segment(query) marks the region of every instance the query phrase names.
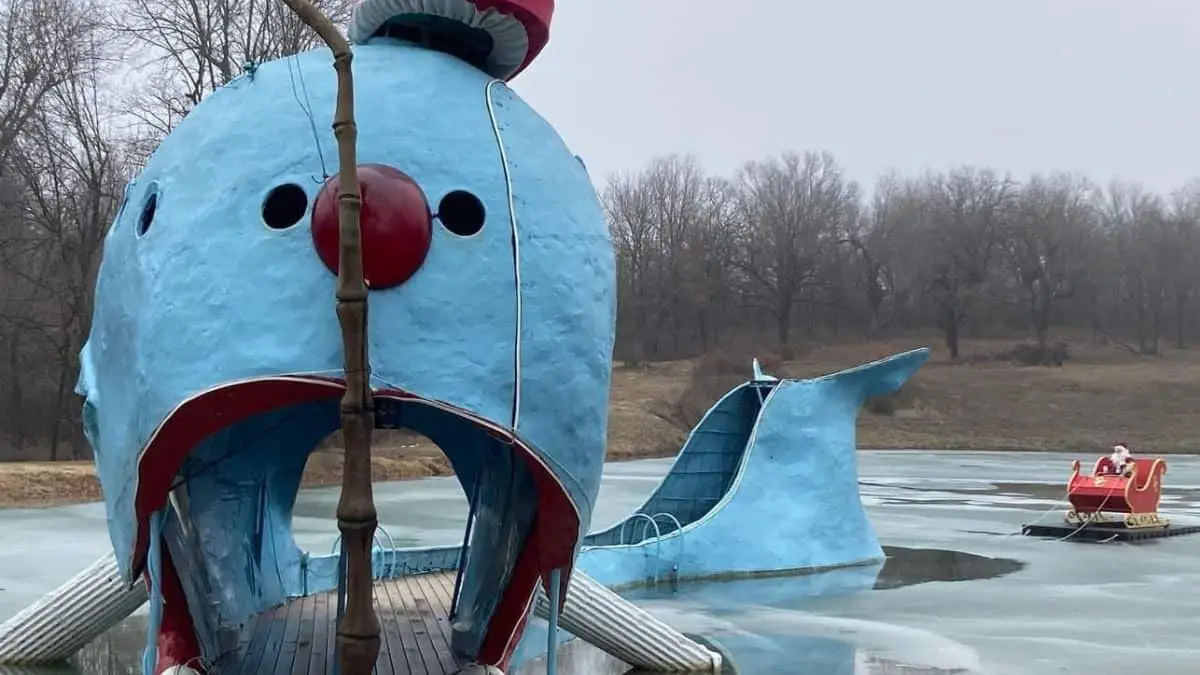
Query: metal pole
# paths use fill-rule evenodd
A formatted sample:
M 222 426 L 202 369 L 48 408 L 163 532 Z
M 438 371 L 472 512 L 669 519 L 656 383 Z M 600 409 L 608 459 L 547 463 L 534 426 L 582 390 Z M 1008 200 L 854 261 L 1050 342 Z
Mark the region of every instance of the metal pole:
M 340 622 L 345 610 L 347 587 L 347 555 L 344 547 L 339 547 L 339 556 L 337 566 L 337 611 L 336 618 Z
M 549 606 L 547 644 L 546 675 L 557 675 L 558 628 L 561 590 L 561 569 L 554 569 L 549 576 Z
M 463 579 L 464 565 L 467 556 L 473 524 L 476 516 L 480 481 L 478 470 L 475 477 L 469 509 L 468 518 L 458 561 L 458 568 L 450 608 L 449 619 L 454 620 L 457 615 L 458 605 Z
M 150 595 L 149 619 L 147 624 L 146 645 L 143 655 L 142 668 L 144 673 L 153 673 L 158 657 L 158 636 L 162 619 L 163 598 L 162 589 L 161 559 L 163 542 L 162 534 L 165 517 L 165 509 L 150 515 L 150 540 L 146 565 Z

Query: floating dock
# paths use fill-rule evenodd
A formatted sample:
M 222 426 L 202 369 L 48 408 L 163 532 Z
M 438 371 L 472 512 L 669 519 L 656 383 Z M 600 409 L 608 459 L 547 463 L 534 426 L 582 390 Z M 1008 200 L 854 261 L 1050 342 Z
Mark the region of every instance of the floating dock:
M 448 617 L 455 576 L 451 573 L 435 573 L 378 582 L 374 585 L 375 607 L 380 620 L 382 641 L 376 672 L 380 675 L 449 675 L 458 671 L 461 666 L 450 648 L 451 630 Z M 219 664 L 218 672 L 248 675 L 325 675 L 334 672 L 337 596 L 332 592 L 298 599 L 258 616 L 242 629 L 237 652 Z
M 1170 525 L 1152 528 L 1130 528 L 1117 524 L 1105 524 L 1100 523 L 1083 526 L 1065 524 L 1030 524 L 1022 526 L 1022 534 L 1028 536 L 1084 541 L 1133 541 L 1163 538 L 1200 533 L 1200 525 Z
M 121 578 L 111 553 L 0 627 L 0 675 L 4 665 L 38 665 L 63 660 L 145 603 L 147 594 L 143 583 L 128 589 Z M 652 672 L 721 672 L 721 657 L 646 612 L 576 569 L 558 618 L 562 628 L 629 666 Z M 451 648 L 452 632 L 449 618 L 456 573 L 449 570 L 375 581 L 372 597 L 381 628 L 381 648 L 375 675 L 450 675 L 466 665 Z M 240 627 L 209 671 L 228 675 L 325 675 L 334 672 L 338 602 L 335 590 L 296 599 L 254 617 Z M 539 588 L 534 613 L 543 618 L 550 617 L 550 602 Z

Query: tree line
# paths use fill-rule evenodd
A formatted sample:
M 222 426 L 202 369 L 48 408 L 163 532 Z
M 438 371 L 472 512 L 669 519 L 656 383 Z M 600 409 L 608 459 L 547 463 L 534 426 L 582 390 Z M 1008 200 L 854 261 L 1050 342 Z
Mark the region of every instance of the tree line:
M 0 459 L 65 459 L 87 456 L 87 447 L 79 429 L 80 402 L 73 393 L 80 349 L 88 333 L 94 281 L 104 237 L 120 206 L 125 186 L 157 144 L 204 97 L 257 63 L 313 48 L 318 38 L 276 0 L 0 0 Z M 350 0 L 315 0 L 317 6 L 343 24 L 349 16 Z
M 1200 189 L 1190 185 L 1163 196 L 1123 182 L 1101 187 L 1081 177 L 1056 174 L 1018 179 L 988 169 L 960 168 L 917 177 L 885 176 L 866 191 L 828 153 L 787 153 L 748 163 L 732 176 L 711 176 L 692 157 L 660 157 L 641 171 L 612 177 L 602 192 L 619 261 L 618 358 L 630 361 L 681 358 L 747 341 L 771 344 L 785 354 L 804 341 L 887 336 L 907 332 L 939 332 L 954 351 L 960 336 L 1025 333 L 1044 346 L 1060 328 L 1086 328 L 1148 356 L 1168 342 L 1185 347 L 1197 333 L 1195 255 Z M 124 187 L 156 145 L 205 96 L 258 63 L 315 47 L 316 38 L 275 0 L 0 0 L 0 459 L 67 459 L 87 457 L 74 388 L 80 349 L 88 333 L 94 283 L 104 237 L 122 202 Z M 344 23 L 351 0 L 318 0 L 323 11 Z
M 1132 182 L 1115 180 L 1104 185 L 1074 173 L 1049 173 L 1020 178 L 988 168 L 960 167 L 916 176 L 884 175 L 864 190 L 828 152 L 786 153 L 749 162 L 731 176 L 710 176 L 694 157 L 658 157 L 641 171 L 613 177 L 602 193 L 619 263 L 619 357 L 632 362 L 691 356 L 749 339 L 759 346 L 767 339 L 787 358 L 798 342 L 937 333 L 955 358 L 963 336 L 1025 338 L 1052 358 L 1055 331 L 1087 332 L 1143 356 L 1157 355 L 1164 345 L 1186 348 L 1199 333 L 1200 181 L 1164 196 Z

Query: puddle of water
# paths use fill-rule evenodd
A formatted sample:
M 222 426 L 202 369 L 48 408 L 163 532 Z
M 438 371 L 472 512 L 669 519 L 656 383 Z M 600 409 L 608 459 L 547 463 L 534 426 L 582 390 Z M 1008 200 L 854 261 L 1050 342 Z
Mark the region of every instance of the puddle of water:
M 875 590 L 895 589 L 928 582 L 956 582 L 997 578 L 1020 571 L 1027 565 L 1017 560 L 984 556 L 958 551 L 934 549 L 919 549 L 895 547 L 884 547 L 888 558 L 874 586 Z

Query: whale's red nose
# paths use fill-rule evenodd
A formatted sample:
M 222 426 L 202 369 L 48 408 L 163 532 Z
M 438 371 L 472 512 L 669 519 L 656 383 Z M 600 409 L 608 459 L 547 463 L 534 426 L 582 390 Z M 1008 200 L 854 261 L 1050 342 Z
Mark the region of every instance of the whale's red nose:
M 400 285 L 413 276 L 422 265 L 428 253 L 432 236 L 432 216 L 428 202 L 422 190 L 411 177 L 394 168 L 378 164 L 364 164 L 357 168 L 362 199 L 361 224 L 364 276 L 370 289 L 384 289 Z M 338 180 L 336 175 L 327 180 L 318 195 L 313 208 L 312 231 L 314 245 L 321 260 L 333 273 L 337 274 L 339 257 Z

